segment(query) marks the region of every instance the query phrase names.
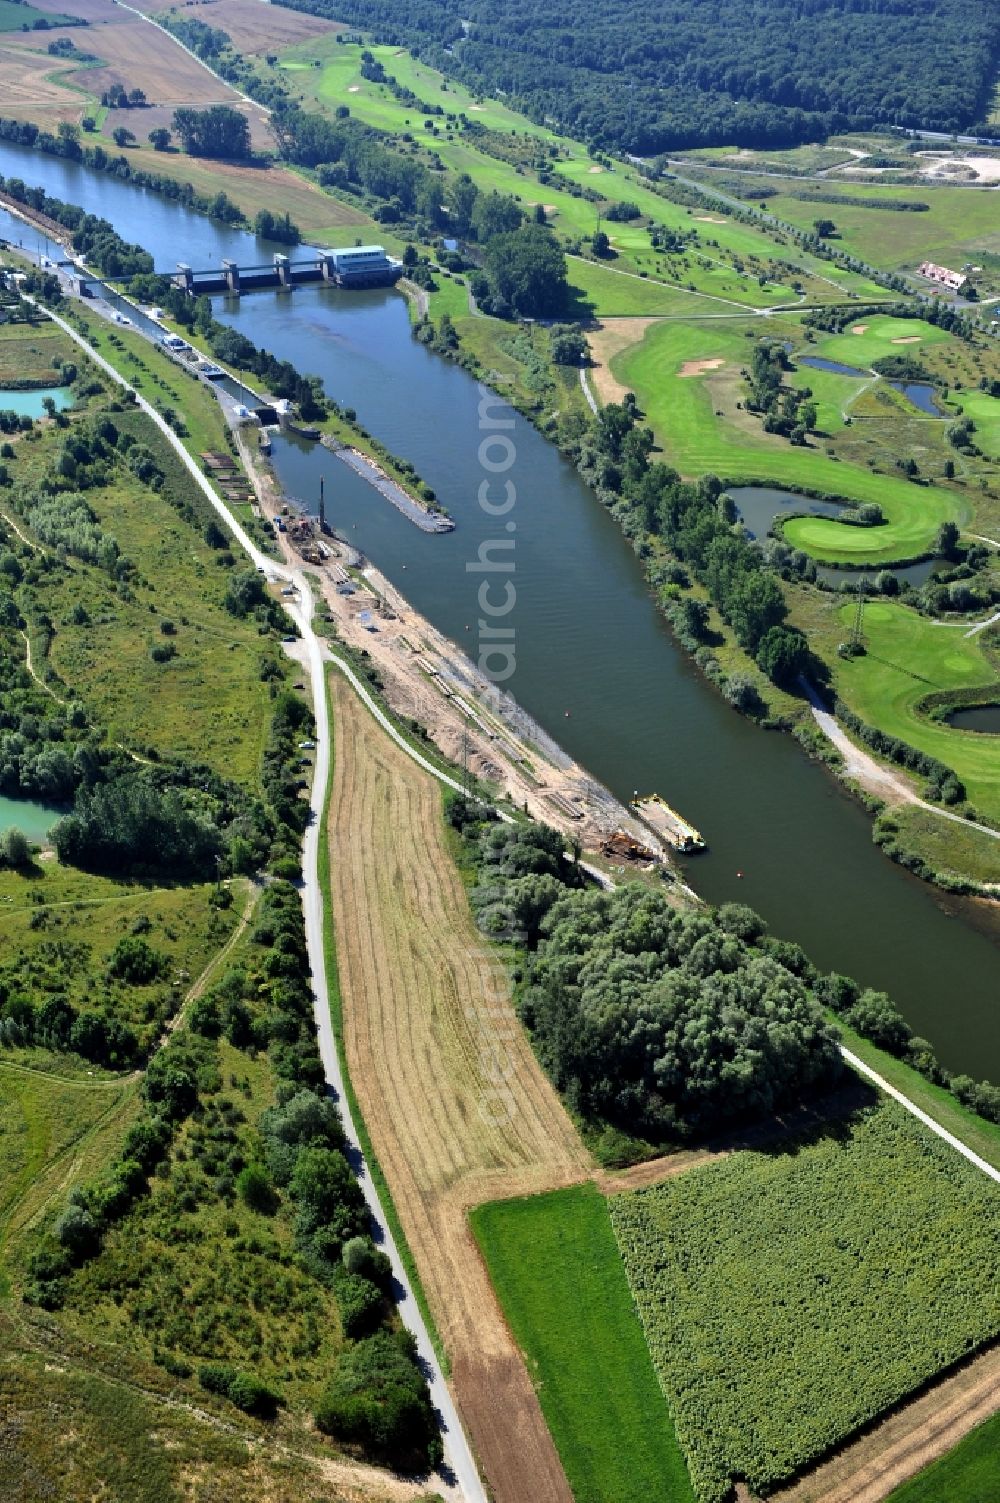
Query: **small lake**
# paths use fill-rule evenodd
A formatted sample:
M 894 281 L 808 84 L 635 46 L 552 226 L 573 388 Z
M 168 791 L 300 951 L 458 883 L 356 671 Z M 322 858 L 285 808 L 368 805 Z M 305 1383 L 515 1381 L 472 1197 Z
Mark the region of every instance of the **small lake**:
M 849 376 L 862 379 L 873 374 L 868 370 L 816 356 L 794 356 L 794 363 L 799 366 L 804 366 L 828 373 Z
M 953 728 L 987 734 L 1000 735 L 1000 703 L 956 709 L 947 718 L 947 723 Z
M 61 816 L 61 810 L 26 799 L 10 799 L 0 795 L 0 835 L 12 827 L 19 828 L 33 843 L 41 843 L 45 838 L 52 827 Z
M 928 383 L 890 380 L 888 384 L 905 396 L 908 401 L 926 416 L 941 417 L 946 415 L 938 403 L 933 385 Z M 871 371 L 816 356 L 795 356 L 795 364 L 829 373 L 863 379 L 875 374 Z
M 730 488 L 727 493 L 732 497 L 740 517 L 751 536 L 760 542 L 766 539 L 776 516 L 805 514 L 840 519 L 845 509 L 842 504 L 802 495 L 771 487 L 751 486 Z
M 71 405 L 72 397 L 68 387 L 54 387 L 22 391 L 0 389 L 0 410 L 16 412 L 18 415 L 39 418 L 45 415 L 44 401 L 51 397 L 57 409 L 61 410 Z
M 872 567 L 866 569 L 846 568 L 834 568 L 827 566 L 817 566 L 817 578 L 834 588 L 843 587 L 855 588 L 859 579 L 865 578 L 872 581 L 881 573 L 891 573 L 899 582 L 907 581 L 915 587 L 924 584 L 940 563 L 935 557 L 906 565 L 888 568 Z

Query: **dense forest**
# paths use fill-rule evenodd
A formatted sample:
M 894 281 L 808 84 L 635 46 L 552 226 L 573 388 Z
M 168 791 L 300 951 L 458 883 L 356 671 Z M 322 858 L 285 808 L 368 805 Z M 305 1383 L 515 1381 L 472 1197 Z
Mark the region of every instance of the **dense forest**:
M 888 125 L 956 130 L 983 119 L 1000 43 L 1000 15 L 994 7 L 961 5 L 958 0 L 771 0 L 766 7 L 749 0 L 669 0 L 654 11 L 628 0 L 610 10 L 594 0 L 579 0 L 553 10 L 530 0 L 416 1 L 403 10 L 383 0 L 281 0 L 295 8 L 363 25 L 378 41 L 405 42 L 473 88 L 503 94 L 536 120 L 550 122 L 592 143 L 642 154 L 729 141 L 760 147 L 817 138 L 833 130 Z

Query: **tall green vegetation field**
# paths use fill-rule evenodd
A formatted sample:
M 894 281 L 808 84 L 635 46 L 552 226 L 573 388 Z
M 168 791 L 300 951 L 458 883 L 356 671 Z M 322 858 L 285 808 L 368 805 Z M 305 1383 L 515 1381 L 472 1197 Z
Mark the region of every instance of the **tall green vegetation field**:
M 737 1478 L 764 1492 L 833 1446 L 940 1370 L 984 1344 L 1000 1331 L 998 1209 L 993 1188 L 983 1175 L 888 1102 L 803 1145 L 770 1153 L 743 1153 L 610 1203 L 612 1220 L 654 1362 L 687 1457 L 696 1496 L 703 1503 L 722 1503 Z
M 640 1327 L 611 1226 L 605 1198 L 592 1183 L 547 1195 L 486 1205 L 472 1212 L 471 1223 L 505 1314 L 537 1385 L 542 1408 L 563 1462 L 576 1503 L 630 1503 L 643 1498 L 689 1503 L 693 1498 L 685 1466 Z

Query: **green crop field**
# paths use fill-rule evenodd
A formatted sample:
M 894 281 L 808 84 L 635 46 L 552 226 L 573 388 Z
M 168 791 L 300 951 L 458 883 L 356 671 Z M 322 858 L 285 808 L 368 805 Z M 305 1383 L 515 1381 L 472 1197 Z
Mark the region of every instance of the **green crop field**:
M 638 1321 L 604 1199 L 593 1183 L 550 1194 L 480 1206 L 470 1220 L 513 1334 L 526 1355 L 543 1410 L 561 1456 L 576 1503 L 634 1503 L 647 1499 L 663 1503 L 690 1503 L 693 1497 L 684 1462 Z
M 1000 1491 L 1000 1414 L 976 1428 L 948 1454 L 890 1495 L 886 1503 L 992 1503 Z
M 793 615 L 833 667 L 834 690 L 864 721 L 926 752 L 955 769 L 966 786 L 970 801 L 985 814 L 1000 818 L 1000 763 L 994 738 L 931 720 L 917 710 L 918 703 L 931 692 L 996 683 L 998 678 L 985 652 L 984 633 L 968 639 L 965 624 L 939 625 L 899 602 L 872 601 L 865 608 L 866 655 L 845 661 L 836 656 L 836 644 L 847 636 L 855 608 L 828 596 L 803 614 L 804 607 L 795 606 Z
M 830 1132 L 792 1151 L 744 1152 L 677 1177 L 655 1188 L 613 1198 L 610 1213 L 656 1367 L 667 1394 L 700 1503 L 723 1503 L 737 1477 L 762 1492 L 795 1473 L 947 1366 L 989 1340 L 1000 1330 L 1000 1206 L 986 1178 L 892 1103 L 861 1112 L 840 1132 Z
M 756 325 L 706 320 L 703 324 L 662 323 L 649 328 L 642 342 L 612 360 L 614 374 L 636 393 L 668 461 L 693 478 L 710 472 L 728 480 L 760 480 L 793 490 L 797 487 L 819 490 L 860 502 L 877 502 L 882 508 L 887 524 L 865 530 L 818 517 L 786 522 L 785 536 L 792 545 L 831 561 L 875 563 L 916 557 L 930 549 L 940 522 L 957 514 L 962 503 L 932 486 L 917 487 L 896 476 L 877 474 L 854 463 L 831 462 L 815 438 L 809 447 L 794 447 L 781 437 L 765 434 L 759 420 L 741 408 L 747 392 L 740 372 L 749 363 L 754 341 L 764 331 Z M 796 336 L 798 325 L 769 321 L 767 334 Z M 705 361 L 716 362 L 715 368 L 681 376 L 683 367 Z M 828 382 L 823 384 L 824 417 L 835 419 Z M 803 368 L 797 379 L 812 386 L 812 377 L 825 374 Z

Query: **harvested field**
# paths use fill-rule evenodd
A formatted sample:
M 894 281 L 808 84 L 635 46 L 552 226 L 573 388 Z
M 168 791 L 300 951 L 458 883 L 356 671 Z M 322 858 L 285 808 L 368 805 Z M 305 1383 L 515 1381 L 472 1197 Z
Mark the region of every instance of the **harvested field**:
M 607 320 L 588 333 L 588 340 L 594 364 L 588 375 L 602 403 L 620 402 L 628 389 L 611 372 L 611 362 L 616 355 L 642 340 L 647 329 L 655 320 L 649 317 L 624 317 Z
M 23 41 L 17 33 L 5 37 L 0 49 L 0 93 L 5 114 L 51 129 L 61 120 L 74 121 L 79 119 L 85 102 L 79 91 L 63 85 L 62 80 L 79 77 L 79 69 L 72 61 L 60 64 L 54 57 L 38 55 L 26 50 L 25 43 L 32 39 L 38 46 L 38 34 L 25 34 Z M 45 35 L 50 37 L 58 33 L 50 32 Z
M 385 734 L 336 675 L 331 681 L 336 737 L 335 775 L 330 815 L 331 879 L 346 1053 L 352 1081 L 451 1363 L 457 1401 L 498 1503 L 571 1503 L 571 1494 L 521 1356 L 510 1336 L 467 1224 L 466 1211 L 481 1202 L 560 1187 L 587 1177 L 592 1165 L 567 1115 L 536 1061 L 511 1007 L 507 973 L 473 927 L 463 884 L 446 845 L 439 788 Z
M 719 369 L 726 363 L 722 358 L 713 358 L 711 359 L 691 360 L 683 363 L 678 372 L 678 378 L 689 378 L 699 376 L 705 373 Z
M 245 54 L 276 53 L 312 38 L 344 30 L 344 25 L 274 5 L 263 5 L 260 0 L 187 0 L 183 12 L 185 19 L 198 20 L 228 33 L 236 51 Z M 138 5 L 147 14 L 157 17 L 176 8 L 172 0 Z
M 102 59 L 104 67 L 69 68 L 64 75 L 68 84 L 97 98 L 114 84 L 143 89 L 151 105 L 173 108 L 180 106 L 202 107 L 222 103 L 242 110 L 250 121 L 255 147 L 273 145 L 265 112 L 258 106 L 244 104 L 238 92 L 213 76 L 211 72 L 147 21 L 114 5 L 113 0 L 72 0 L 67 7 L 43 6 L 87 19 L 89 26 L 84 33 L 78 28 L 54 28 L 44 34 L 46 44 L 65 38 Z M 143 139 L 151 127 L 162 120 L 145 122 L 152 111 L 125 111 L 121 122 Z M 21 39 L 10 38 L 10 46 L 23 49 L 39 46 L 38 35 L 26 32 Z M 45 71 L 51 71 L 52 58 L 45 58 Z M 76 114 L 80 112 L 80 97 L 76 98 Z
M 160 153 L 146 148 L 129 153 L 133 164 L 190 183 L 200 192 L 212 195 L 223 189 L 252 221 L 259 209 L 280 207 L 288 211 L 307 239 L 313 235 L 323 241 L 328 231 L 335 243 L 345 243 L 346 235 L 337 242 L 335 232 L 338 226 L 367 226 L 372 222 L 360 211 L 332 197 L 288 168 L 276 165 L 259 167 L 195 158 L 176 152 Z M 143 116 L 152 115 L 153 111 L 144 111 Z

